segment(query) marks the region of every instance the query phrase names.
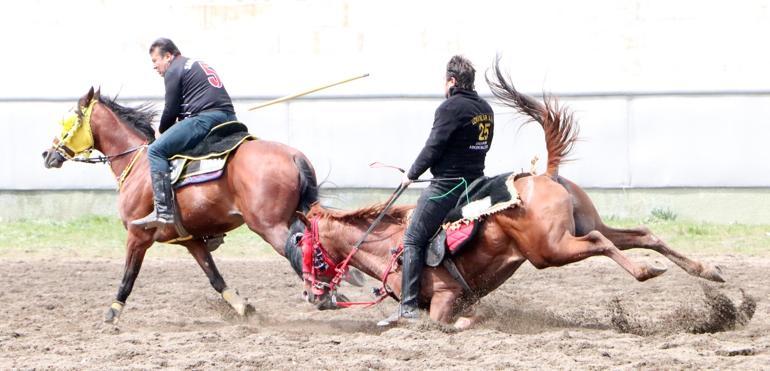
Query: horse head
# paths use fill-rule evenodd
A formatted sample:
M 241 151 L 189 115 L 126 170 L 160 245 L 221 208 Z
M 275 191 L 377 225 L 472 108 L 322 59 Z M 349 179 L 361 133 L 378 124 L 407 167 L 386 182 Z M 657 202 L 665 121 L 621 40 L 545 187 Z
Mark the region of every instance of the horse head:
M 312 267 L 320 257 L 318 248 L 323 249 L 318 232 L 318 227 L 313 228 L 313 222 L 309 216 L 313 211 L 322 209 L 319 204 L 314 204 L 307 216 L 298 210 L 295 214 L 296 219 L 303 227 L 303 232 L 292 235 L 291 251 L 286 250 L 288 260 L 297 259 L 292 264 L 303 280 L 302 299 L 313 305 L 320 310 L 339 309 L 338 303 L 342 303 L 350 301 L 347 297 L 330 289 L 329 283 L 335 271 L 337 264 L 331 261 L 326 261 L 328 271 L 327 274 L 317 274 Z M 365 283 L 363 273 L 350 266 L 342 279 L 354 286 L 361 287 Z M 322 259 L 328 259 L 327 255 Z
M 60 122 L 61 131 L 59 135 L 54 138 L 52 147 L 43 152 L 44 164 L 46 168 L 60 168 L 65 161 L 70 160 L 78 156 L 88 157 L 94 148 L 94 140 L 91 125 L 91 116 L 94 106 L 99 100 L 100 92 L 92 87 L 84 96 L 79 99 L 75 113 Z

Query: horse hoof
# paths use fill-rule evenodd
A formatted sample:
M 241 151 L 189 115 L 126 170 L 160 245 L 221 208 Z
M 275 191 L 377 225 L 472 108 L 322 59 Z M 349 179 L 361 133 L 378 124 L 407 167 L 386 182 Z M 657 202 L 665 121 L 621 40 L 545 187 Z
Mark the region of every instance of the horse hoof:
M 117 325 L 123 308 L 123 304 L 119 302 L 114 302 L 108 309 L 108 310 L 105 314 L 104 322 L 110 324 Z
M 234 305 L 233 308 L 239 316 L 245 316 L 247 306 L 244 304 L 240 304 L 238 305 Z
M 701 277 L 705 279 L 713 281 L 722 283 L 726 282 L 722 275 L 722 271 L 720 266 L 716 265 L 712 265 L 703 270 Z
M 239 316 L 245 316 L 247 312 L 247 308 L 249 304 L 243 299 L 235 289 L 226 288 L 222 292 L 222 296 L 225 301 L 234 309 Z
M 475 323 L 472 318 L 465 317 L 461 317 L 457 319 L 458 320 L 454 323 L 453 327 L 458 330 L 465 330 L 469 328 Z
M 646 267 L 646 274 L 639 278 L 638 280 L 641 281 L 645 281 L 652 278 L 656 277 L 666 272 L 668 268 L 662 265 L 653 265 L 651 264 Z

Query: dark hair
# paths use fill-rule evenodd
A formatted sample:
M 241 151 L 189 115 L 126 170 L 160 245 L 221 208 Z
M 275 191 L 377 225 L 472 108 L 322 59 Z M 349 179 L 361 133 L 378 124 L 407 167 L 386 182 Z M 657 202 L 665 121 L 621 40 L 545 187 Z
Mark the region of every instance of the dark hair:
M 173 41 L 167 38 L 159 38 L 154 41 L 150 47 L 149 52 L 151 55 L 155 48 L 159 48 L 159 52 L 162 56 L 166 53 L 170 53 L 174 56 L 178 56 L 182 54 L 177 47 L 173 42 Z
M 446 73 L 446 79 L 448 80 L 453 77 L 456 79 L 456 86 L 459 88 L 469 90 L 474 90 L 475 69 L 470 61 L 464 57 L 459 55 L 454 55 L 447 64 Z

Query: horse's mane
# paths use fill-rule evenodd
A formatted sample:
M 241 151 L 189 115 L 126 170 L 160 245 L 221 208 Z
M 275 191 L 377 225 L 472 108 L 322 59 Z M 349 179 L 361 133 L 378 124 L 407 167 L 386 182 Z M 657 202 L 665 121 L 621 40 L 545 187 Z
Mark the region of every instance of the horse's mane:
M 134 129 L 143 136 L 150 142 L 155 141 L 155 131 L 151 124 L 157 115 L 153 104 L 148 102 L 135 107 L 128 107 L 120 105 L 116 102 L 117 96 L 113 98 L 103 96 L 99 96 L 99 102 L 103 104 L 119 117 L 120 121 Z
M 310 219 L 316 216 L 324 219 L 328 219 L 348 224 L 362 223 L 366 223 L 370 222 L 378 216 L 384 208 L 386 204 L 380 203 L 376 204 L 356 210 L 344 210 L 325 208 L 316 202 L 306 216 Z M 400 205 L 391 207 L 383 220 L 387 221 L 394 224 L 404 224 L 413 206 L 402 206 Z

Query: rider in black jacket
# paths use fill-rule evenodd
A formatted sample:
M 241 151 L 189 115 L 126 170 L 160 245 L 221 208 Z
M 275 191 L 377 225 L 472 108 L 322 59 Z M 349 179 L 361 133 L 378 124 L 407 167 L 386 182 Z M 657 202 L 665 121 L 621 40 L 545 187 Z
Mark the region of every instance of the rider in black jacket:
M 148 146 L 148 155 L 154 200 L 154 210 L 144 218 L 132 221 L 132 224 L 148 229 L 173 225 L 175 216 L 173 194 L 171 187 L 169 157 L 194 147 L 203 140 L 213 127 L 224 122 L 237 120 L 231 100 L 217 73 L 205 63 L 182 56 L 175 44 L 170 39 L 160 38 L 151 45 L 149 52 L 156 71 L 164 78 L 166 94 L 164 110 L 160 120 L 159 130 L 162 135 Z
M 445 91 L 446 100 L 437 108 L 432 129 L 424 147 L 405 176 L 402 185 L 407 186 L 430 168 L 433 178 L 463 178 L 469 183 L 483 175 L 486 154 L 491 144 L 494 126 L 494 114 L 491 106 L 474 91 L 475 70 L 468 60 L 460 56 L 453 56 L 447 65 Z M 403 258 L 401 304 L 394 314 L 377 324 L 384 327 L 402 319 L 415 320 L 419 318 L 418 302 L 420 291 L 420 282 L 428 243 L 440 226 L 449 211 L 454 207 L 465 188 L 456 186 L 459 181 L 439 180 L 433 182 L 421 193 L 404 236 L 403 245 L 404 249 Z

